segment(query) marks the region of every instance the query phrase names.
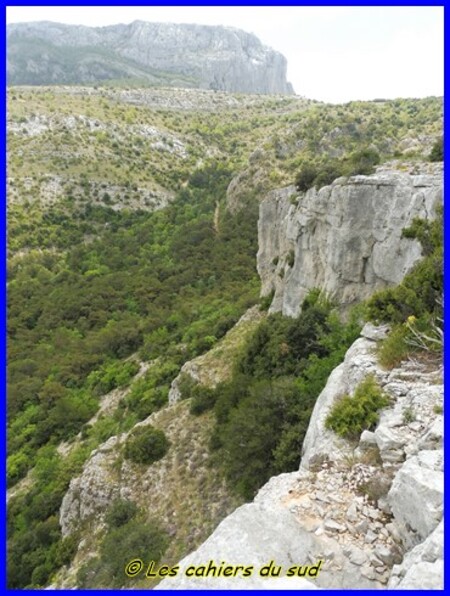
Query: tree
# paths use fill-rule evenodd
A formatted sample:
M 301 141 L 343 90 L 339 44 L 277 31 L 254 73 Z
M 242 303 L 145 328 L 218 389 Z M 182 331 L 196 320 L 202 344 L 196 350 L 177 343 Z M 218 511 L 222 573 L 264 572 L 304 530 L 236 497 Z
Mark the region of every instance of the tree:
M 444 156 L 443 137 L 439 137 L 441 138 L 437 139 L 433 146 L 429 156 L 429 160 L 432 162 L 439 162 L 444 160 Z

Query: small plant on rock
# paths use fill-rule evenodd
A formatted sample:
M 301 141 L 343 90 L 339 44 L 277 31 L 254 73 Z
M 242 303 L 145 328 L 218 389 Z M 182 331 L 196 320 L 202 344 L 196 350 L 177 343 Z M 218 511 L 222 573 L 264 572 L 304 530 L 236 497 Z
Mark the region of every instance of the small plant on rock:
M 325 426 L 340 436 L 350 440 L 357 440 L 363 430 L 373 430 L 378 422 L 379 418 L 379 411 L 383 408 L 389 405 L 390 401 L 388 396 L 382 392 L 373 375 L 368 375 L 358 386 L 355 391 L 353 396 L 345 395 L 335 403 L 328 416 L 325 422 Z

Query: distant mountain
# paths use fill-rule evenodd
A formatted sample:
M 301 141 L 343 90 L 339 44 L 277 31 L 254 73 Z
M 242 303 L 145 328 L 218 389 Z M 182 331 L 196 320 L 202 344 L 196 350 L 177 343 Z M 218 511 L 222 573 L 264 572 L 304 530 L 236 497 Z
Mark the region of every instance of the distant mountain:
M 136 22 L 104 27 L 75 26 L 49 22 L 39 22 L 12 24 L 7 26 L 7 71 L 8 83 L 12 85 L 92 84 L 108 81 L 119 81 L 154 86 L 194 87 L 232 92 L 272 94 L 294 94 L 293 88 L 286 80 L 287 61 L 283 55 L 262 44 L 256 36 L 234 28 L 185 24 Z

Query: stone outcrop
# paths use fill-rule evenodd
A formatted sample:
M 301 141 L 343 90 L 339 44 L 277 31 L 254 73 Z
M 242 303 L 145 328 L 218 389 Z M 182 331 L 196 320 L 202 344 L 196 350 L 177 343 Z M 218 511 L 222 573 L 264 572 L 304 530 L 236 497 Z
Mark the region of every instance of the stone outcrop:
M 444 525 L 442 520 L 432 533 L 428 536 L 426 540 L 418 545 L 406 554 L 401 564 L 393 567 L 388 587 L 396 589 L 442 589 L 443 583 L 443 571 L 444 567 L 443 560 L 444 530 Z
M 374 175 L 336 179 L 331 185 L 301 193 L 292 186 L 271 192 L 261 203 L 258 227 L 259 234 L 258 271 L 262 281 L 261 296 L 273 296 L 270 312 L 280 311 L 289 316 L 297 316 L 309 289 L 319 288 L 345 308 L 368 297 L 376 290 L 399 283 L 404 276 L 421 257 L 421 248 L 417 240 L 402 238 L 402 229 L 410 225 L 414 217 L 434 218 L 436 206 L 442 203 L 442 164 L 422 164 L 414 174 L 380 167 Z
M 412 457 L 405 462 L 398 472 L 388 495 L 388 502 L 401 529 L 402 534 L 409 543 L 424 540 L 437 526 L 442 518 L 443 512 L 443 455 L 442 450 L 420 451 L 416 456 Z
M 198 383 L 207 387 L 214 387 L 219 383 L 224 382 L 231 377 L 236 356 L 239 352 L 239 348 L 254 329 L 265 316 L 258 305 L 250 308 L 216 345 L 209 351 L 185 363 L 182 367 L 179 375 L 172 381 L 168 398 L 169 404 L 173 404 L 184 397 L 181 390 L 183 378 L 187 377 Z
M 7 71 L 9 84 L 59 84 L 94 83 L 110 79 L 139 79 L 151 85 L 185 87 L 196 87 L 230 92 L 276 94 L 293 94 L 292 86 L 286 81 L 287 62 L 283 55 L 263 45 L 255 35 L 228 27 L 162 23 L 135 22 L 104 27 L 74 26 L 48 22 L 10 24 L 7 29 L 8 55 Z
M 240 501 L 230 494 L 220 474 L 208 465 L 208 444 L 213 422 L 211 413 L 204 414 L 200 419 L 189 414 L 189 404 L 185 401 L 157 411 L 137 426 L 150 424 L 164 431 L 171 444 L 168 452 L 162 459 L 150 465 L 135 464 L 123 458 L 123 448 L 129 433 L 124 433 L 110 438 L 91 453 L 80 475 L 72 480 L 63 500 L 60 512 L 60 524 L 63 536 L 69 536 L 79 529 L 81 537 L 75 557 L 69 568 L 61 570 L 54 582 L 55 587 L 75 587 L 77 583 L 77 571 L 91 558 L 98 554 L 99 545 L 105 532 L 105 515 L 114 501 L 119 498 L 134 502 L 143 512 L 145 519 L 159 519 L 173 540 L 165 556 L 174 558 L 173 548 L 179 557 L 179 546 L 183 545 L 181 552 L 193 549 L 204 540 L 222 519 L 239 505 Z
M 374 348 L 388 330 L 367 325 L 359 338 L 348 351 L 344 361 L 331 375 L 316 403 L 305 442 L 300 471 L 272 477 L 260 490 L 253 502 L 238 509 L 222 522 L 206 542 L 181 562 L 179 577 L 165 579 L 158 585 L 160 589 L 270 588 L 274 589 L 351 588 L 417 588 L 443 589 L 443 533 L 442 524 L 443 484 L 442 457 L 442 417 L 440 413 L 443 398 L 442 369 L 429 369 L 424 363 L 406 363 L 390 371 L 383 370 L 377 363 Z M 372 374 L 392 402 L 382 412 L 375 431 L 363 431 L 359 443 L 352 445 L 323 428 L 326 414 L 343 393 L 351 393 L 368 374 Z M 208 564 L 211 559 L 225 561 L 230 565 L 249 564 L 258 569 L 272 559 L 285 570 L 291 565 L 311 565 L 320 560 L 324 561 L 317 578 L 296 578 L 281 576 L 266 584 L 257 573 L 248 578 L 186 578 L 184 571 L 190 565 Z

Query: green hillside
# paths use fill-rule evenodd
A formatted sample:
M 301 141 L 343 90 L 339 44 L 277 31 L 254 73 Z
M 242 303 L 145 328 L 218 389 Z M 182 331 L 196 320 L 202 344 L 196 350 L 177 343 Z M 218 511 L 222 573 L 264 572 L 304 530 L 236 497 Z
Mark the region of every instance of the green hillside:
M 185 362 L 214 348 L 247 309 L 259 302 L 259 281 L 256 270 L 258 202 L 268 190 L 293 182 L 309 168 L 314 174 L 310 183 L 322 184 L 344 168 L 360 167 L 361 155 L 375 155 L 374 163 L 393 159 L 426 160 L 442 129 L 442 99 L 354 102 L 336 107 L 298 98 L 235 95 L 195 91 L 118 88 L 51 88 L 9 87 L 8 94 L 8 433 L 9 538 L 8 581 L 11 588 L 48 586 L 57 570 L 73 558 L 80 536 L 62 539 L 58 521 L 59 507 L 71 479 L 78 475 L 92 450 L 110 437 L 126 431 L 166 405 L 170 384 Z M 257 446 L 277 453 L 261 476 L 258 461 L 243 482 L 237 454 L 227 453 L 223 470 L 214 458 L 226 442 L 232 443 L 242 420 L 249 421 L 258 399 L 267 400 L 269 410 L 260 412 L 262 426 L 278 413 L 268 375 L 276 379 L 288 408 L 297 389 L 304 393 L 308 415 L 323 383 L 358 331 L 354 321 L 346 327 L 333 316 L 331 304 L 312 303 L 309 316 L 315 330 L 308 350 L 298 356 L 298 362 L 287 362 L 278 370 L 275 355 L 284 341 L 293 342 L 310 327 L 307 319 L 293 323 L 280 317 L 267 321 L 252 341 L 266 362 L 255 360 L 250 348 L 238 371 L 246 380 L 238 391 L 235 379 L 219 391 L 203 409 L 201 391 L 192 394 L 198 403 L 191 420 L 216 403 L 219 413 L 213 436 L 212 463 L 231 484 L 239 484 L 240 497 L 249 498 L 269 473 L 291 470 L 299 461 L 289 456 L 293 443 L 296 448 L 308 418 L 295 411 L 280 431 L 281 441 Z M 115 411 L 87 425 L 97 413 L 104 395 L 122 386 L 127 394 Z M 134 378 L 140 366 L 135 363 L 157 362 L 143 381 Z M 183 556 L 195 544 L 183 545 L 172 541 L 173 556 Z M 65 456 L 59 448 L 62 443 L 72 445 Z

